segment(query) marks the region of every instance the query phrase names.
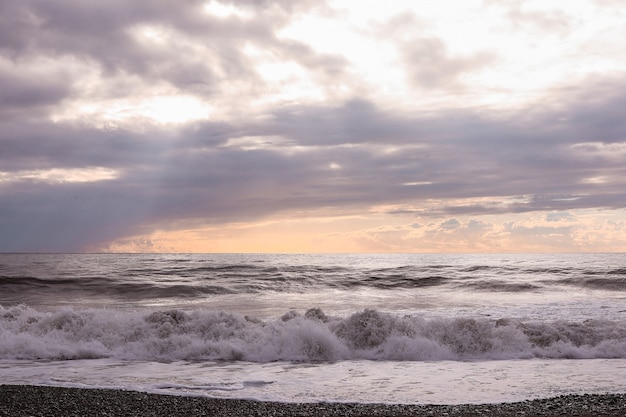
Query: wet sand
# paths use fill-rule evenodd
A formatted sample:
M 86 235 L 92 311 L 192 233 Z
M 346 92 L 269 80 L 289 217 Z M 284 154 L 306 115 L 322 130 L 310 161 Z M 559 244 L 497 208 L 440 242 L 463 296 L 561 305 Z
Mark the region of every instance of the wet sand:
M 547 399 L 501 404 L 466 405 L 407 405 L 336 403 L 285 403 L 227 399 L 150 394 L 142 392 L 102 389 L 87 389 L 15 385 L 0 385 L 0 416 L 151 416 L 158 417 L 187 416 L 386 416 L 394 417 L 405 416 L 437 416 L 458 417 L 481 416 L 535 416 L 626 417 L 626 394 L 588 395 L 569 395 Z

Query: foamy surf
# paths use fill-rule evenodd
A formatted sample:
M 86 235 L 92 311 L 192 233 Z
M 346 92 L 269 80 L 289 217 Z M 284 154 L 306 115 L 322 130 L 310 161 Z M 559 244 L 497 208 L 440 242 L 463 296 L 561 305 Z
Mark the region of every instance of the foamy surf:
M 346 317 L 326 315 L 321 309 L 311 309 L 303 313 L 291 311 L 277 318 L 268 320 L 221 311 L 191 310 L 159 310 L 151 312 L 100 309 L 76 310 L 65 308 L 56 312 L 41 312 L 25 306 L 0 308 L 0 359 L 40 359 L 53 360 L 107 358 L 134 360 L 246 361 L 264 363 L 276 361 L 313 362 L 317 361 L 366 360 L 391 361 L 486 360 L 547 358 L 626 358 L 626 323 L 605 320 L 567 321 L 563 320 L 537 322 L 503 318 L 498 319 L 466 317 L 448 318 L 426 318 L 415 315 L 400 316 L 375 310 L 358 311 Z

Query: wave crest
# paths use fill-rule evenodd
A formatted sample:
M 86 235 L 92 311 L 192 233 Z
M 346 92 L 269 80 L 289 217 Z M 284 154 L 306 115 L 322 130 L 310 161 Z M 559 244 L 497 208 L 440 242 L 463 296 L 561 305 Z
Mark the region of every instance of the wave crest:
M 100 309 L 84 310 L 65 309 L 55 312 L 42 312 L 23 306 L 0 308 L 0 359 L 63 359 L 108 358 L 151 360 L 250 361 L 254 362 L 293 361 L 310 362 L 360 359 L 400 361 L 555 358 L 626 358 L 626 325 L 619 322 L 592 320 L 581 322 L 556 321 L 552 322 L 525 322 L 507 318 L 497 320 L 469 317 L 427 319 L 419 316 L 401 316 L 372 309 L 356 312 L 346 317 L 327 316 L 321 309 L 310 309 L 303 314 L 293 311 L 271 321 L 223 311 L 190 310 L 169 310 L 145 312 Z

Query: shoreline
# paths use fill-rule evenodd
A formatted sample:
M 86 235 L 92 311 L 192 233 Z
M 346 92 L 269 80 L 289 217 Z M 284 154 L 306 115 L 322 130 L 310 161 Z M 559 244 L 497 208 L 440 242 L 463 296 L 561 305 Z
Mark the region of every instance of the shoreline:
M 111 389 L 72 388 L 29 385 L 0 385 L 0 416 L 152 416 L 156 417 L 187 416 L 301 416 L 344 416 L 348 417 L 363 416 L 413 417 L 430 416 L 465 417 L 484 416 L 500 417 L 521 416 L 546 417 L 550 416 L 607 417 L 626 417 L 626 394 L 596 394 L 570 395 L 512 403 L 453 405 L 421 405 L 353 403 L 286 403 L 169 395 Z

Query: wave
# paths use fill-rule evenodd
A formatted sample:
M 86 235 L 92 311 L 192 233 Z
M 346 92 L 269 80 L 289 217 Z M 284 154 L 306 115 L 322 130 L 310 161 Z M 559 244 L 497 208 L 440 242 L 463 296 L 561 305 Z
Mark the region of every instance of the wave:
M 288 256 L 234 255 L 230 256 L 152 255 L 115 256 L 101 255 L 5 255 L 0 260 L 0 303 L 25 302 L 34 306 L 44 292 L 53 301 L 70 293 L 82 298 L 92 297 L 107 298 L 117 301 L 162 298 L 200 299 L 209 295 L 273 293 L 306 293 L 311 291 L 364 289 L 371 288 L 378 290 L 413 290 L 422 293 L 440 290 L 470 292 L 525 293 L 569 291 L 573 288 L 589 289 L 614 293 L 626 292 L 626 269 L 621 258 L 589 257 L 589 262 L 557 262 L 558 258 L 535 259 L 531 257 L 521 257 L 511 260 L 491 258 L 470 257 L 462 262 L 449 257 L 414 257 Z
M 557 281 L 560 283 L 582 288 L 587 288 L 611 291 L 626 291 L 626 278 L 622 277 L 595 277 L 592 276 L 588 277 L 580 277 L 564 279 Z
M 101 297 L 106 296 L 117 297 L 126 299 L 183 298 L 219 294 L 231 294 L 239 291 L 235 288 L 230 288 L 223 286 L 206 283 L 202 285 L 186 282 L 177 279 L 163 280 L 154 282 L 146 281 L 137 281 L 96 277 L 60 278 L 47 279 L 34 277 L 0 277 L 0 288 L 4 294 L 14 294 L 23 295 L 28 293 L 39 294 L 43 291 L 49 297 L 55 294 L 64 296 L 79 293 Z
M 459 285 L 460 288 L 471 289 L 488 292 L 527 292 L 540 290 L 542 287 L 535 284 L 527 283 L 508 282 L 500 280 L 492 280 L 486 281 L 470 282 Z
M 345 317 L 327 316 L 321 309 L 311 309 L 303 313 L 290 311 L 272 321 L 223 311 L 191 310 L 160 310 L 148 312 L 106 309 L 76 310 L 68 308 L 55 312 L 42 312 L 23 305 L 7 308 L 0 306 L 0 359 L 35 359 L 56 360 L 102 358 L 113 358 L 131 360 L 248 361 L 254 362 L 293 361 L 307 362 L 352 360 L 357 359 L 397 361 L 530 359 L 537 358 L 626 358 L 626 323 L 602 320 L 537 322 L 527 322 L 503 318 L 497 320 L 469 317 L 428 319 L 418 316 L 401 316 L 370 309 L 359 311 Z

